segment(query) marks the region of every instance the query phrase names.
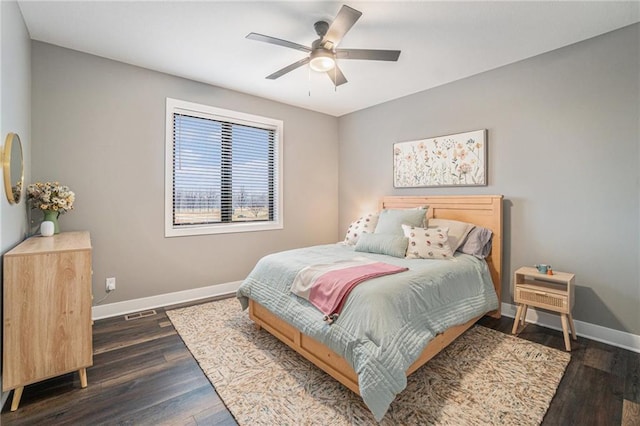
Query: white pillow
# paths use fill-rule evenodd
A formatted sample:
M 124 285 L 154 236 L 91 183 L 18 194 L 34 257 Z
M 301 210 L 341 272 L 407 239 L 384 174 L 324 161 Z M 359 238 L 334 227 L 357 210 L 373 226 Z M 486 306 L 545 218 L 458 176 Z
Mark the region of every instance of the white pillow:
M 370 213 L 362 217 L 351 223 L 347 231 L 345 238 L 344 243 L 348 245 L 355 245 L 358 241 L 359 238 L 362 233 L 374 233 L 378 222 L 379 213 Z
M 449 244 L 454 252 L 460 247 L 471 230 L 476 226 L 474 224 L 453 220 L 432 218 L 428 220 L 428 228 L 441 227 L 445 227 L 449 228 L 448 237 Z
M 406 258 L 417 259 L 417 258 L 430 259 L 451 259 L 453 256 L 453 250 L 449 244 L 448 235 L 448 228 L 444 227 L 424 228 L 414 227 L 407 225 L 402 225 L 404 235 L 409 239 Z

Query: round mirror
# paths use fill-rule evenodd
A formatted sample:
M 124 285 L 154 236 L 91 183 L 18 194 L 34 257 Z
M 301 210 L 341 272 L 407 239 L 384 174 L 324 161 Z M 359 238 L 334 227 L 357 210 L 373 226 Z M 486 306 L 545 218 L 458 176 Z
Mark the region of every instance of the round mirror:
M 22 146 L 19 136 L 14 133 L 9 133 L 6 138 L 3 155 L 4 185 L 7 199 L 10 204 L 15 204 L 19 202 L 23 191 L 24 181 L 23 156 Z

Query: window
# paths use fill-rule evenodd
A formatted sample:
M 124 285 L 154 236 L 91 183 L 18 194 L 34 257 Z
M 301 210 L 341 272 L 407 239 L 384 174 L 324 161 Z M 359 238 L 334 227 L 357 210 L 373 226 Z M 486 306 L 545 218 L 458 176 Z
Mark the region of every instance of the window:
M 165 237 L 177 236 L 282 229 L 281 175 L 280 154 L 282 147 L 282 121 L 167 98 L 166 127 L 166 154 Z

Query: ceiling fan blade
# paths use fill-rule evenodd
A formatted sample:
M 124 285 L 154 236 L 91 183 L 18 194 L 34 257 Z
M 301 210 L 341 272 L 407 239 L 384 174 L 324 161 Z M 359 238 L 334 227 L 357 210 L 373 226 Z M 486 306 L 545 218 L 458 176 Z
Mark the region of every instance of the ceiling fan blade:
M 337 64 L 336 64 L 334 68 L 326 72 L 326 73 L 333 82 L 336 87 L 348 82 L 346 78 Z
M 340 59 L 372 60 L 387 61 L 397 61 L 401 52 L 397 50 L 384 50 L 362 49 L 338 49 L 336 52 L 336 57 Z
M 278 78 L 306 64 L 310 61 L 310 57 L 306 57 L 301 60 L 287 66 L 281 69 L 266 77 L 267 79 L 271 79 L 273 80 Z
M 321 43 L 326 49 L 335 49 L 342 40 L 345 35 L 352 27 L 363 13 L 343 4 L 336 17 L 331 24 Z
M 294 49 L 302 51 L 307 53 L 311 52 L 311 48 L 292 42 L 285 40 L 252 32 L 245 37 L 248 39 L 255 40 L 277 45 Z

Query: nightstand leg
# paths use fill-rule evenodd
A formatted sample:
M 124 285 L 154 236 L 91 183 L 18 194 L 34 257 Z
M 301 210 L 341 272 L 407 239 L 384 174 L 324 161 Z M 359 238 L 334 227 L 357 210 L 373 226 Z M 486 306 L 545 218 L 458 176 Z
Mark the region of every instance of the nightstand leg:
M 516 334 L 517 332 L 520 320 L 520 318 L 523 306 L 521 303 L 520 305 L 518 305 L 517 311 L 514 320 L 514 324 L 512 330 L 512 334 Z
M 523 307 L 522 315 L 521 320 L 521 325 L 524 326 L 525 324 L 527 311 L 528 309 L 528 305 L 524 304 Z
M 14 392 L 11 407 L 11 412 L 16 411 L 19 405 L 20 401 L 24 388 L 25 387 L 19 387 L 14 389 Z
M 561 314 L 561 319 L 564 337 L 565 347 L 567 351 L 571 351 L 571 349 L 569 337 L 568 332 L 568 322 L 567 315 L 565 314 Z
M 577 340 L 577 336 L 575 330 L 573 318 L 571 313 L 568 314 L 569 324 L 573 340 Z

